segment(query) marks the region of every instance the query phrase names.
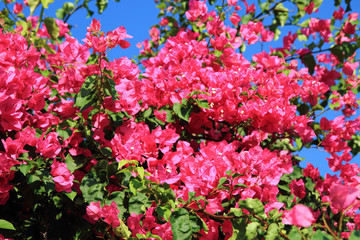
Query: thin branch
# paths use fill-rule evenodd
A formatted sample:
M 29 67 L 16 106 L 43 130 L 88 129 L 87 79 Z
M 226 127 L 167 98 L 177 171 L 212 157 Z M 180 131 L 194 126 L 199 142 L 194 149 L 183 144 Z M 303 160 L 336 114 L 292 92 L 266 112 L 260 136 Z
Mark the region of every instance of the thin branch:
M 334 238 L 334 239 L 339 240 L 338 238 L 328 225 L 326 220 L 325 217 L 325 211 L 323 211 L 322 218 L 325 228 L 327 229 Z
M 301 233 L 300 229 L 296 227 L 296 229 L 300 235 L 303 240 L 307 240 L 306 239 L 302 233 Z
M 278 5 L 281 3 L 286 1 L 287 0 L 282 0 L 280 1 L 275 3 L 275 4 L 271 9 L 270 7 L 269 12 L 273 11 L 277 6 Z M 262 12 L 260 13 L 256 16 L 255 16 L 250 20 L 252 21 L 262 16 L 263 15 L 265 14 Z M 267 15 L 269 15 L 268 13 Z
M 3 2 L 5 2 L 5 6 L 9 13 L 14 19 L 16 21 L 17 20 L 17 16 L 14 16 L 8 7 L 8 5 L 6 1 Z
M 315 51 L 311 51 L 305 54 L 299 56 L 293 57 L 291 57 L 284 60 L 286 61 L 290 61 L 296 59 L 300 59 L 305 56 L 307 55 L 319 53 L 326 51 L 332 50 L 330 49 L 332 48 L 328 48 L 326 49 L 322 49 Z
M 329 110 L 331 109 L 329 108 L 325 110 L 324 110 L 318 114 L 316 115 L 315 115 L 314 119 L 321 115 L 322 114 L 328 111 Z
M 42 6 L 40 14 L 38 23 L 35 30 L 35 37 L 37 33 L 43 20 L 44 8 L 43 6 Z
M 71 16 L 78 10 L 85 7 L 85 2 L 83 4 L 82 2 L 82 4 L 78 6 L 74 9 L 65 17 L 64 22 L 65 23 L 69 20 L 70 16 Z M 93 1 L 92 0 L 88 0 L 89 1 L 85 1 L 88 3 Z

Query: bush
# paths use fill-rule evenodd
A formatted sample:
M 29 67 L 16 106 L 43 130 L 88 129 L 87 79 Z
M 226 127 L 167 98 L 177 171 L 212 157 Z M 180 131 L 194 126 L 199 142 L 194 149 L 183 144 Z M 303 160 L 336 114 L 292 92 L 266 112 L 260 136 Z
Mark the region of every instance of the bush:
M 1 13 L 0 54 L 0 147 L 0 227 L 4 236 L 17 239 L 317 239 L 358 239 L 360 232 L 359 197 L 360 169 L 356 163 L 348 163 L 360 150 L 360 117 L 354 118 L 358 105 L 359 84 L 357 51 L 360 46 L 357 13 L 351 12 L 351 1 L 334 1 L 335 11 L 329 19 L 313 18 L 313 12 L 327 10 L 321 8 L 322 0 L 261 1 L 257 5 L 245 0 L 210 1 L 158 0 L 159 22 L 150 29 L 150 39 L 144 41 L 139 55 L 134 61 L 124 57 L 110 61 L 107 57 L 108 50 L 116 47 L 127 48 L 129 36 L 123 26 L 107 33 L 101 32 L 101 23 L 94 19 L 89 27 L 83 45 L 71 36 L 67 19 L 79 9 L 85 8 L 91 16 L 90 0 L 67 2 L 57 12 L 58 19 L 45 17 L 44 13 L 53 0 L 30 0 L 19 3 L 4 0 L 5 7 Z M 323 177 L 310 162 L 305 169 L 298 166 L 302 159 L 296 154 L 303 148 L 312 148 L 329 153 L 328 164 L 334 174 Z M 275 42 L 280 36 L 283 40 L 282 47 L 260 51 L 247 60 L 243 54 L 248 46 Z M 107 1 L 97 0 L 96 4 L 99 14 L 107 8 Z M 30 17 L 22 14 L 24 6 L 30 8 Z M 32 16 L 36 9 L 41 9 L 39 16 Z M 305 43 L 303 48 L 298 48 L 300 40 Z M 326 114 L 337 111 L 339 116 Z

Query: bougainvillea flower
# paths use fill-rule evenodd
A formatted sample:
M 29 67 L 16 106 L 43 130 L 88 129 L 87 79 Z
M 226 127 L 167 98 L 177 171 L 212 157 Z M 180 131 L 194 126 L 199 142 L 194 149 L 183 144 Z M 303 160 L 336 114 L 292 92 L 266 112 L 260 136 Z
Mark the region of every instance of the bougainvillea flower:
M 346 209 L 347 208 L 353 204 L 354 204 L 357 199 L 360 195 L 360 191 L 356 188 L 350 187 L 343 185 L 339 184 L 335 184 L 330 190 L 330 194 L 329 196 L 332 208 L 336 209 L 337 211 Z
M 283 218 L 282 222 L 285 224 L 293 225 L 301 227 L 308 227 L 312 225 L 315 221 L 314 215 L 313 214 L 311 210 L 307 206 L 300 204 L 296 204 L 291 210 L 285 211 L 284 212 Z

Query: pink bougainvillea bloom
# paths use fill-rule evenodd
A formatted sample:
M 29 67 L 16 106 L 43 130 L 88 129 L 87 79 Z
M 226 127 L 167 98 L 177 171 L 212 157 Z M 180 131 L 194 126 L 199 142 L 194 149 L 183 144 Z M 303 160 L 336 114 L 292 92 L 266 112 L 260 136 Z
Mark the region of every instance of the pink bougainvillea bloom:
M 291 210 L 285 211 L 284 212 L 283 218 L 282 222 L 285 224 L 293 225 L 301 227 L 308 227 L 312 225 L 315 221 L 316 220 L 311 210 L 307 206 L 300 204 L 296 204 Z
M 346 74 L 348 76 L 352 76 L 354 74 L 354 70 L 356 70 L 359 65 L 359 62 L 349 63 L 351 62 L 345 62 L 344 65 L 343 69 L 342 69 L 344 74 Z
M 310 14 L 312 13 L 315 6 L 314 2 L 310 2 L 310 4 L 303 9 L 307 12 L 307 14 L 311 15 Z
M 161 111 L 155 110 L 154 113 L 155 117 L 162 121 L 162 122 L 166 122 L 166 120 L 167 112 L 165 111 Z
M 101 209 L 100 214 L 101 216 L 107 224 L 111 225 L 113 228 L 117 228 L 120 224 L 120 222 L 118 216 L 120 210 L 117 209 L 117 206 L 115 202 L 113 200 L 111 204 L 112 205 L 106 205 Z
M 37 152 L 41 153 L 44 157 L 51 158 L 55 158 L 61 151 L 61 145 L 57 137 L 58 137 L 58 133 L 52 132 L 48 134 L 44 140 L 40 139 L 38 140 L 37 147 Z
M 314 167 L 311 163 L 307 163 L 307 167 L 305 168 L 303 173 L 305 177 L 310 177 L 314 181 L 318 179 L 320 175 L 318 168 L 314 168 Z
M 110 205 L 106 205 L 101 208 L 100 201 L 96 202 L 91 202 L 89 206 L 87 206 L 86 210 L 86 214 L 84 217 L 85 219 L 94 224 L 100 219 L 104 219 L 102 220 L 114 228 L 116 228 L 120 225 L 120 221 L 118 217 L 120 210 L 117 209 L 117 205 L 113 200 Z
M 241 17 L 235 12 L 234 11 L 231 17 L 230 16 L 230 21 L 231 21 L 233 25 L 237 26 L 240 21 L 241 21 Z
M 87 31 L 90 32 L 96 32 L 100 31 L 101 27 L 101 25 L 99 21 L 98 22 L 95 18 L 91 21 L 93 22 L 89 25 L 91 26 L 87 28 Z
M 348 16 L 349 21 L 356 21 L 358 19 L 359 13 L 349 13 Z
M 322 130 L 327 131 L 330 129 L 331 125 L 330 121 L 324 117 L 320 120 L 320 126 Z
M 338 11 L 334 11 L 333 15 L 334 19 L 338 20 L 342 20 L 343 18 L 343 16 L 345 12 L 343 8 L 341 7 L 340 6 Z
M 198 17 L 203 15 L 207 13 L 208 9 L 205 2 L 201 1 L 198 1 L 190 0 L 189 5 L 189 9 L 185 14 L 187 18 L 191 21 L 196 21 Z
M 91 202 L 89 206 L 88 205 L 86 209 L 86 213 L 88 217 L 87 221 L 88 220 L 92 220 L 89 222 L 95 223 L 101 217 L 100 212 L 101 208 L 100 203 L 100 201 L 96 202 Z
M 290 190 L 291 188 L 291 193 L 295 195 L 295 196 L 300 198 L 300 199 L 304 198 L 306 194 L 305 191 L 305 185 L 302 179 L 298 180 L 294 180 L 289 184 Z
M 233 6 L 235 6 L 237 4 L 238 0 L 227 0 L 228 5 Z
M 15 14 L 18 14 L 22 12 L 23 10 L 23 4 L 15 3 L 13 10 L 14 15 Z
M 163 17 L 159 23 L 160 26 L 165 26 L 169 24 L 169 20 L 165 17 L 164 18 Z
M 9 191 L 14 188 L 13 187 L 13 186 L 9 184 L 9 180 L 11 180 L 4 176 L 0 176 L 0 205 L 2 205 L 6 204 L 6 203 L 10 197 L 10 195 Z
M 51 166 L 52 170 L 50 173 L 53 177 L 53 179 L 55 183 L 55 190 L 59 192 L 65 191 L 66 192 L 71 192 L 71 188 L 73 184 L 74 177 L 71 173 L 67 168 L 65 163 L 61 163 L 54 160 L 54 161 Z
M 360 191 L 358 189 L 339 184 L 335 184 L 330 190 L 330 194 L 329 196 L 331 204 L 332 207 L 337 210 L 343 210 L 355 203 L 355 202 L 360 195 Z
M 355 28 L 356 25 L 351 24 L 349 21 L 347 21 L 344 26 L 343 29 L 344 33 L 349 34 L 354 34 L 356 29 Z

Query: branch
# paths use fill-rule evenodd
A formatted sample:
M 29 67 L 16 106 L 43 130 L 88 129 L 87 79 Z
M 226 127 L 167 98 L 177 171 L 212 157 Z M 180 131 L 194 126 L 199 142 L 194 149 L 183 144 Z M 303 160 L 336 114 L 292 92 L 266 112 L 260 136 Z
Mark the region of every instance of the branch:
M 334 239 L 338 240 L 338 238 L 335 234 L 330 228 L 327 223 L 326 219 L 325 218 L 325 211 L 323 211 L 322 218 L 325 228 L 327 229 L 334 238 Z
M 285 61 L 290 61 L 296 59 L 300 59 L 305 56 L 307 55 L 319 53 L 331 50 L 331 48 L 326 48 L 328 49 L 324 49 L 320 50 L 322 49 L 315 51 L 311 51 L 307 53 L 300 56 L 292 57 L 285 59 Z
M 82 4 L 78 6 L 65 17 L 64 22 L 65 24 L 69 19 L 71 15 L 72 17 L 72 13 L 73 14 L 78 10 L 85 7 L 85 3 L 82 3 Z M 88 3 L 92 1 L 93 0 L 88 0 L 90 1 L 85 1 Z
M 275 3 L 275 5 L 269 9 L 269 12 L 273 11 L 277 6 L 278 5 L 281 3 L 286 1 L 287 0 L 282 0 L 280 1 Z M 256 16 L 255 16 L 250 20 L 253 21 L 258 18 L 262 16 L 263 15 L 265 14 L 262 12 L 260 13 Z M 269 15 L 268 13 L 267 15 Z

